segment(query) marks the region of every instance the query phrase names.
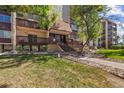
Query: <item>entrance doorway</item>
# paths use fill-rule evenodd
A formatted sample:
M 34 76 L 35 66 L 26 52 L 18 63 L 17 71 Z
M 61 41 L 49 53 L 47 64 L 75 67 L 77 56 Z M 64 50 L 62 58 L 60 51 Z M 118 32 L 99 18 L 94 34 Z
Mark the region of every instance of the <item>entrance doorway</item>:
M 66 43 L 66 35 L 60 35 L 60 40 L 62 43 Z
M 57 42 L 64 43 L 66 43 L 66 35 L 55 34 L 51 33 L 50 36 L 51 38 L 55 38 Z

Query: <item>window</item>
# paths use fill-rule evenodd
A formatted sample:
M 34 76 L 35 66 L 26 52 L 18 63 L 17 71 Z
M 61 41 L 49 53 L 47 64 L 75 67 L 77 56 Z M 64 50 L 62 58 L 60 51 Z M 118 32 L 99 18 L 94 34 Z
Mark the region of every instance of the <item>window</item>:
M 4 38 L 4 31 L 0 30 L 0 38 Z
M 110 32 L 109 30 L 108 35 L 110 35 L 111 37 L 112 33 L 111 30 Z
M 29 22 L 25 20 L 24 23 L 25 27 L 29 27 Z
M 108 30 L 112 30 L 112 24 L 108 24 Z
M 4 38 L 11 38 L 11 32 L 9 31 L 4 31 Z
M 35 34 L 33 37 L 33 42 L 37 42 L 37 36 Z
M 0 30 L 0 38 L 11 38 L 11 32 L 10 31 Z
M 31 20 L 29 19 L 34 20 L 38 20 L 39 16 L 38 18 L 38 15 L 33 14 L 29 14 L 27 17 L 27 19 Z
M 77 31 L 77 26 L 75 24 L 71 24 L 71 27 L 72 31 Z
M 117 30 L 117 26 L 115 25 L 113 25 L 113 30 L 116 31 Z
M 28 35 L 28 41 L 32 43 L 37 42 L 37 36 L 35 35 Z
M 3 22 L 10 23 L 10 21 L 11 17 L 9 16 L 0 14 L 0 22 Z
M 31 42 L 32 42 L 32 35 L 28 35 L 28 41 Z

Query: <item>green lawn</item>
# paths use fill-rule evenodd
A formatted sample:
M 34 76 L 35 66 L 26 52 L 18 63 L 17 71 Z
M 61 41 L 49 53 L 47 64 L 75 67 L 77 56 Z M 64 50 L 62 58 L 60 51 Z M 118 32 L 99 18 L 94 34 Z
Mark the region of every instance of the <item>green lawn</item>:
M 72 62 L 68 60 L 60 58 L 58 58 L 52 55 L 21 55 L 19 56 L 0 56 L 0 87 L 41 87 L 112 87 L 112 86 L 106 77 L 107 77 L 107 73 L 99 69 L 91 67 L 78 63 Z
M 115 50 L 109 49 L 101 49 L 97 51 L 97 53 L 102 54 L 104 54 L 107 58 L 111 58 L 116 59 L 124 60 L 124 50 L 122 49 Z

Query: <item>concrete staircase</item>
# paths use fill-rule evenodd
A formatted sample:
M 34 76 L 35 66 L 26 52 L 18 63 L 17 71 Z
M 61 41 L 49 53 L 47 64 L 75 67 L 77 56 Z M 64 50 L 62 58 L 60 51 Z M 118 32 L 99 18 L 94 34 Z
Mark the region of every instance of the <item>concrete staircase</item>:
M 51 52 L 64 52 L 64 50 L 57 44 L 49 44 L 48 46 L 48 50 L 46 51 Z
M 75 50 L 66 44 L 59 44 L 60 47 L 66 52 L 75 52 Z
M 59 44 L 60 43 L 56 44 L 49 44 L 48 47 L 48 52 L 67 52 L 72 53 L 70 52 L 75 52 L 75 50 L 71 47 L 66 44 L 61 44 L 63 43 Z

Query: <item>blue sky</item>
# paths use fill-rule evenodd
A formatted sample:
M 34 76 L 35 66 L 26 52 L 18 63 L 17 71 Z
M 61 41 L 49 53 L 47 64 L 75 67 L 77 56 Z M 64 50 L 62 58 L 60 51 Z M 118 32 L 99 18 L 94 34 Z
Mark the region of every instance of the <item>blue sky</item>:
M 121 36 L 124 34 L 124 5 L 109 5 L 107 6 L 111 8 L 111 9 L 107 14 L 108 18 L 112 20 L 118 24 L 118 35 Z
M 108 12 L 108 16 L 116 21 L 119 21 L 124 23 L 124 5 L 109 5 L 107 6 L 111 8 L 112 9 Z

